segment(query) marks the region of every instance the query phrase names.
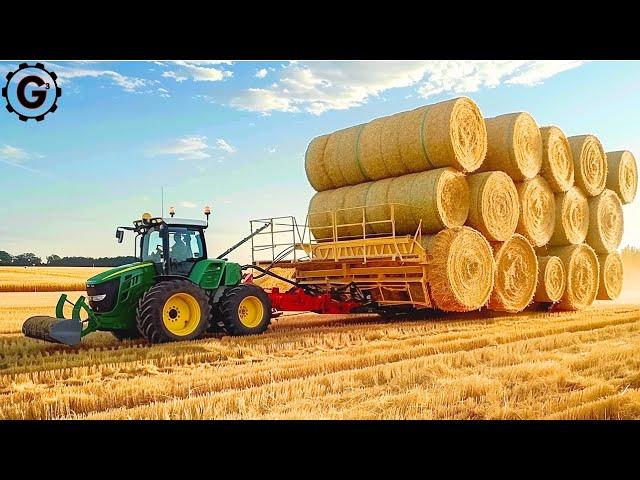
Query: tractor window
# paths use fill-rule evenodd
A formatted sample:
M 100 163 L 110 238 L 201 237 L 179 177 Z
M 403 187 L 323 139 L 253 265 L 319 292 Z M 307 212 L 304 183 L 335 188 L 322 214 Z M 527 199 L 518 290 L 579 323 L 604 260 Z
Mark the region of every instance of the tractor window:
M 170 260 L 172 274 L 185 275 L 189 274 L 194 263 L 203 257 L 202 239 L 199 231 L 182 228 L 171 228 L 169 232 Z
M 160 263 L 162 260 L 163 246 L 162 239 L 158 230 L 153 230 L 146 234 L 143 240 L 142 257 L 142 261 L 152 261 L 155 263 Z

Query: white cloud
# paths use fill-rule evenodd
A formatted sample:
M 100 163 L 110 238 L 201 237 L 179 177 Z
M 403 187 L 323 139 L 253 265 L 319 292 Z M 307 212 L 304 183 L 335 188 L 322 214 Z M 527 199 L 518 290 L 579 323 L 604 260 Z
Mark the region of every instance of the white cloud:
M 172 70 L 168 70 L 162 73 L 162 76 L 166 78 L 173 78 L 175 81 L 180 82 L 190 79 L 194 81 L 219 81 L 233 76 L 233 72 L 217 66 L 224 64 L 231 65 L 230 61 L 172 61 Z
M 180 201 L 178 205 L 182 207 L 189 208 L 195 208 L 198 206 L 194 203 L 189 201 Z
M 212 147 L 207 144 L 205 136 L 188 136 L 176 140 L 162 147 L 155 149 L 152 153 L 159 155 L 173 155 L 182 160 L 201 160 L 211 157 L 209 151 Z
M 157 90 L 160 94 L 161 97 L 170 97 L 169 91 L 166 89 L 162 88 L 158 88 Z
M 221 150 L 225 151 L 231 154 L 231 153 L 235 153 L 237 151 L 236 148 L 227 143 L 224 139 L 220 138 L 216 141 L 217 148 Z
M 277 81 L 268 88 L 249 88 L 230 100 L 229 104 L 234 108 L 268 114 L 273 111 L 288 112 L 305 111 L 316 115 L 329 110 L 343 110 L 361 105 L 389 89 L 416 86 L 418 93 L 425 98 L 442 93 L 472 93 L 483 87 L 493 88 L 501 84 L 514 85 L 535 85 L 556 74 L 581 65 L 582 61 L 313 61 L 309 62 L 291 62 L 279 72 Z
M 41 173 L 40 171 L 25 165 L 25 161 L 35 157 L 42 158 L 43 156 L 38 154 L 30 153 L 21 148 L 6 144 L 4 144 L 0 149 L 0 162 L 15 167 L 32 172 Z
M 125 91 L 130 93 L 138 91 L 142 88 L 156 83 L 158 81 L 123 75 L 113 70 L 103 70 L 92 68 L 84 68 L 72 67 L 64 65 L 51 64 L 55 69 L 55 71 L 58 76 L 58 83 L 61 85 L 72 79 L 85 77 L 96 78 L 103 77 L 108 78 L 116 85 L 120 87 Z
M 270 147 L 272 148 L 265 148 L 265 152 L 266 151 L 270 154 L 272 154 L 276 152 L 276 148 L 274 147 Z
M 268 73 L 268 70 L 264 68 L 263 68 L 261 69 L 260 69 L 256 72 L 255 77 L 260 78 L 265 78 Z

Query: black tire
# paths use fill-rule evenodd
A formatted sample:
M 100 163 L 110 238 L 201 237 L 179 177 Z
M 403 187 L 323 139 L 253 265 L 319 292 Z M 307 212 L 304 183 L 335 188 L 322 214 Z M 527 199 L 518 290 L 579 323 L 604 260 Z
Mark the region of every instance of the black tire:
M 207 333 L 217 334 L 226 332 L 222 320 L 222 313 L 220 308 L 221 302 L 214 302 L 214 297 L 216 290 L 212 290 L 209 295 L 209 301 L 211 308 L 211 318 L 209 326 L 207 329 Z
M 111 331 L 112 335 L 117 339 L 121 341 L 128 340 L 138 339 L 142 337 L 136 326 L 136 328 L 132 329 L 124 330 L 115 330 Z
M 224 326 L 225 331 L 230 335 L 236 336 L 257 334 L 262 333 L 267 329 L 271 321 L 271 302 L 268 296 L 263 289 L 255 285 L 249 284 L 241 284 L 225 290 L 220 299 L 219 305 L 221 316 L 220 318 Z M 262 306 L 262 315 L 256 318 L 257 322 L 253 325 L 246 325 L 240 318 L 240 307 L 242 302 L 249 297 L 254 297 L 259 301 Z
M 136 317 L 137 328 L 142 335 L 152 343 L 161 343 L 175 341 L 193 340 L 202 336 L 209 325 L 211 317 L 211 307 L 209 303 L 209 298 L 205 291 L 188 280 L 172 280 L 159 283 L 150 288 L 141 298 L 138 307 Z M 177 334 L 169 330 L 163 321 L 163 311 L 169 299 L 174 295 L 180 293 L 192 297 L 198 304 L 200 312 L 200 318 L 195 329 L 184 334 Z M 179 310 L 171 308 L 171 315 L 180 316 Z

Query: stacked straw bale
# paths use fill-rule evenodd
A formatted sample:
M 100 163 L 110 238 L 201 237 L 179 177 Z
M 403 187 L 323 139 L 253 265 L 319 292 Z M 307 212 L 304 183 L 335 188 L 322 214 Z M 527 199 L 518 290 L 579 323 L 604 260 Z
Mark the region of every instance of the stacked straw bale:
M 538 261 L 534 249 L 526 238 L 519 234 L 514 234 L 506 242 L 496 242 L 492 244 L 494 250 L 496 266 L 495 282 L 493 291 L 490 297 L 488 305 L 491 310 L 515 313 L 523 310 L 532 300 L 535 294 L 538 275 Z
M 538 174 L 542 165 L 542 140 L 539 128 L 532 116 L 525 112 L 507 114 L 485 119 L 488 143 L 486 158 L 479 171 L 502 171 L 506 173 L 515 181 L 521 181 L 532 178 Z
M 316 191 L 321 191 L 445 167 L 452 167 L 464 172 L 474 171 L 480 166 L 485 157 L 487 146 L 487 136 L 484 120 L 476 104 L 469 98 L 461 97 L 382 118 L 314 138 L 309 145 L 305 157 L 305 167 L 308 180 Z
M 544 256 L 538 258 L 539 271 L 538 272 L 538 282 L 534 298 L 535 302 L 552 303 L 558 302 L 562 297 L 564 293 L 566 285 L 566 276 L 564 266 L 562 260 L 556 256 Z
M 568 140 L 572 154 L 574 164 L 575 178 L 575 183 L 587 196 L 595 196 L 600 194 L 606 185 L 608 171 L 607 160 L 604 150 L 598 138 L 593 135 L 580 135 L 569 137 Z
M 631 152 L 625 151 L 607 152 L 608 171 L 606 184 L 606 188 L 614 191 L 618 196 L 623 205 L 630 203 L 634 200 L 637 191 L 638 179 L 637 167 L 635 158 Z
M 620 253 L 615 252 L 604 254 L 599 254 L 598 258 L 600 269 L 600 278 L 599 287 L 597 295 L 597 299 L 604 300 L 614 300 L 620 295 L 623 283 L 623 265 Z
M 305 154 L 306 175 L 316 192 L 309 205 L 309 227 L 317 241 L 358 239 L 364 236 L 413 235 L 421 228 L 422 244 L 427 254 L 429 290 L 434 307 L 447 311 L 472 311 L 483 307 L 502 312 L 519 312 L 533 301 L 554 304 L 561 309 L 577 310 L 590 306 L 595 299 L 612 300 L 621 293 L 623 273 L 619 249 L 624 229 L 622 205 L 634 201 L 639 181 L 634 154 L 625 150 L 606 153 L 596 135 L 566 136 L 558 126 L 538 127 L 532 116 L 524 111 L 484 119 L 475 103 L 465 96 L 403 112 L 313 138 Z M 395 232 L 390 222 L 393 203 Z

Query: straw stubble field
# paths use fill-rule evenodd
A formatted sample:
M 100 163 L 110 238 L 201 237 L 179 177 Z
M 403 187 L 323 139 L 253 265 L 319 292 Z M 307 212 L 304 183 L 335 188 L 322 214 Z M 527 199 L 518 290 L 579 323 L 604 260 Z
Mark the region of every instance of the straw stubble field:
M 626 289 L 616 303 L 597 302 L 587 311 L 554 313 L 530 310 L 516 316 L 496 313 L 428 314 L 388 321 L 375 316 L 339 316 L 291 315 L 275 320 L 267 334 L 249 337 L 209 337 L 195 341 L 151 346 L 143 341 L 119 342 L 106 332 L 91 334 L 80 346 L 71 348 L 25 338 L 19 333 L 22 320 L 30 315 L 51 313 L 58 293 L 0 293 L 0 419 L 33 418 L 147 419 L 250 418 L 286 419 L 309 418 L 390 419 L 415 418 L 422 419 L 640 418 L 640 310 L 638 290 Z M 638 255 L 624 255 L 627 287 L 640 280 Z

